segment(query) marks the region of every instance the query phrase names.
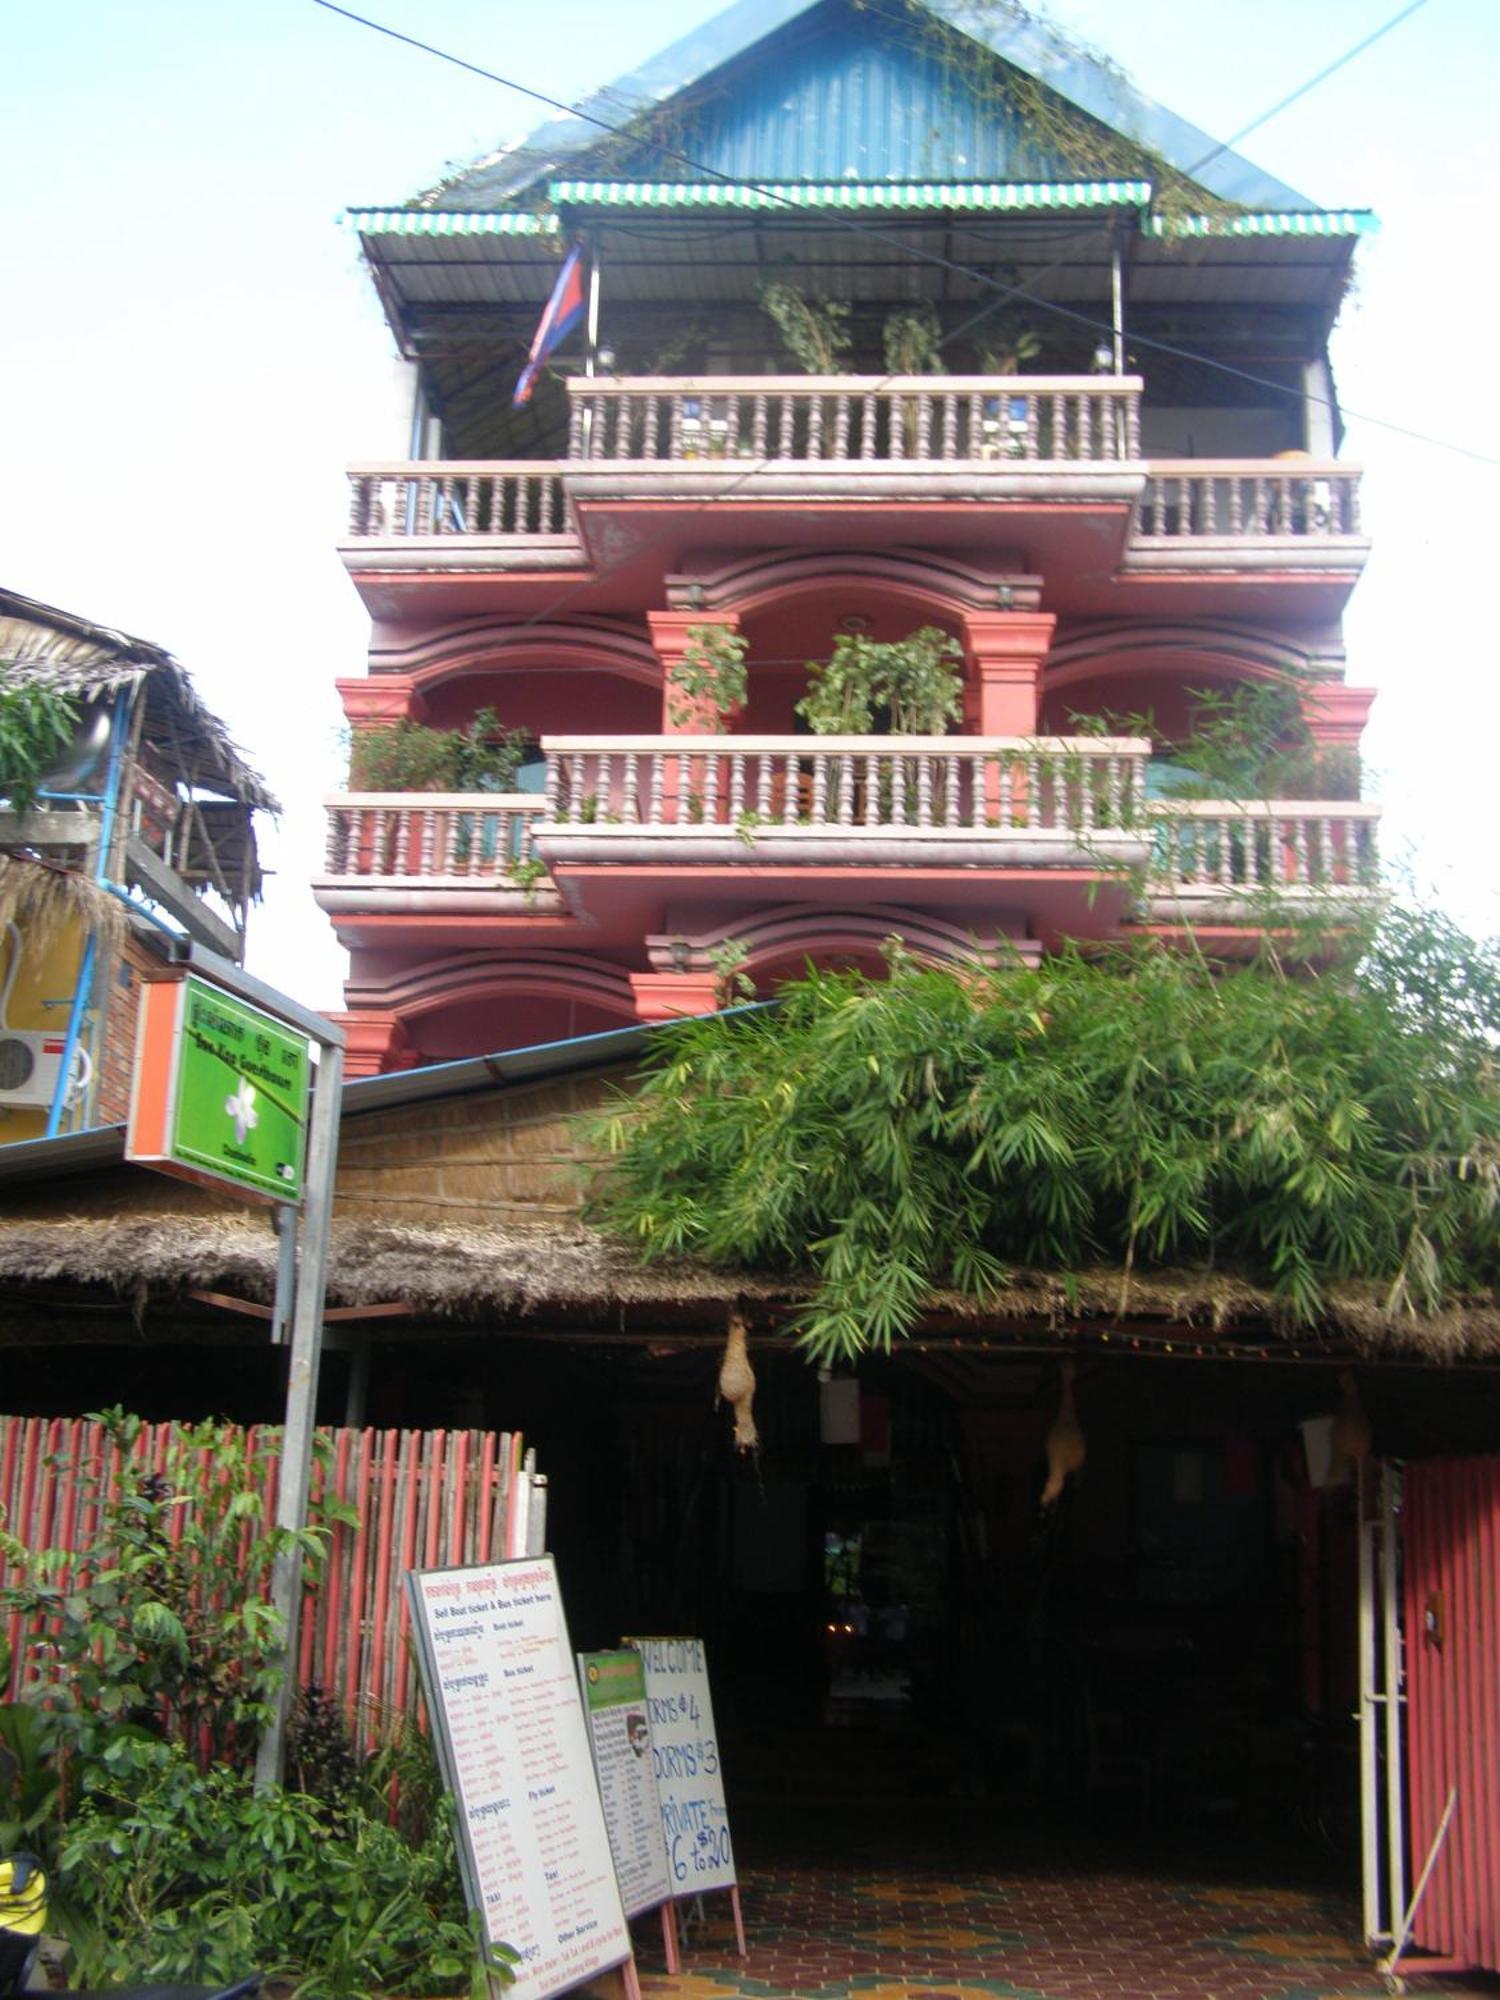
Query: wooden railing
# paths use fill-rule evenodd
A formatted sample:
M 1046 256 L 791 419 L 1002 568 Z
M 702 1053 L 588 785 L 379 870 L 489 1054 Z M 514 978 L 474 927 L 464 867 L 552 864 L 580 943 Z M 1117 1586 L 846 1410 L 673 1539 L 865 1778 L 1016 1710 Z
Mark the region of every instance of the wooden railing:
M 571 379 L 570 383 L 570 460 L 673 461 L 707 459 L 954 462 L 981 460 L 1120 462 L 1139 458 L 1140 381 L 1122 377 L 749 377 Z
M 1137 537 L 1147 541 L 1187 538 L 1356 537 L 1361 533 L 1358 468 L 1329 461 L 1261 461 L 1153 461 L 1137 516 Z
M 302 1687 L 315 1682 L 341 1706 L 362 1749 L 386 1738 L 396 1717 L 416 1711 L 418 1692 L 403 1575 L 416 1564 L 483 1564 L 516 1550 L 519 1491 L 535 1491 L 534 1454 L 524 1455 L 518 1432 L 323 1430 L 312 1476 L 314 1506 L 326 1493 L 352 1507 L 358 1519 L 330 1527 L 326 1565 L 303 1604 L 296 1680 Z M 164 1466 L 179 1437 L 176 1424 L 143 1425 L 128 1460 L 97 1421 L 0 1415 L 0 1520 L 26 1547 L 83 1550 L 100 1534 L 103 1499 Z M 10 1681 L 0 1677 L 0 1700 L 18 1698 L 45 1630 L 14 1613 L 0 1621 L 0 1642 L 9 1641 Z M 261 1472 L 262 1520 L 274 1519 L 278 1474 L 276 1433 L 252 1428 L 243 1434 L 247 1459 L 271 1453 Z M 531 1501 L 528 1545 L 545 1546 L 545 1514 Z M 205 1479 L 213 1474 L 207 1449 L 198 1456 Z M 0 1558 L 0 1586 L 17 1580 Z
M 534 852 L 533 829 L 543 810 L 543 801 L 534 794 L 472 794 L 349 793 L 326 799 L 328 819 L 325 861 L 327 876 L 410 880 L 515 880 L 518 866 L 531 860 Z
M 760 834 L 809 828 L 888 833 L 932 830 L 1069 831 L 1127 827 L 1139 816 L 1148 743 L 1135 738 L 811 737 L 640 737 L 622 738 L 547 738 L 546 822 L 557 827 L 600 825 L 735 833 L 749 843 Z
M 1148 811 L 1157 829 L 1152 867 L 1153 888 L 1160 894 L 1231 899 L 1294 892 L 1370 892 L 1378 886 L 1377 824 L 1381 808 L 1371 803 L 1322 801 L 1180 801 L 1154 801 Z
M 349 469 L 351 500 L 349 531 L 351 537 L 573 537 L 575 527 L 556 462 L 455 460 L 355 465 Z

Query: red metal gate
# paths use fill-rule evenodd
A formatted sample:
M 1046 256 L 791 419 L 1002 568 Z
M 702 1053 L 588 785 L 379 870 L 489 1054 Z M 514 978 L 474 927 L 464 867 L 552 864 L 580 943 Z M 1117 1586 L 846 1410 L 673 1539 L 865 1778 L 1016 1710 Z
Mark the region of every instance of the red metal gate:
M 1407 1665 L 1407 1724 L 1411 1878 L 1419 1879 L 1452 1796 L 1452 1820 L 1414 1919 L 1412 1943 L 1459 1966 L 1500 1970 L 1500 1458 L 1413 1462 L 1406 1470 L 1403 1491 L 1404 1598 Z

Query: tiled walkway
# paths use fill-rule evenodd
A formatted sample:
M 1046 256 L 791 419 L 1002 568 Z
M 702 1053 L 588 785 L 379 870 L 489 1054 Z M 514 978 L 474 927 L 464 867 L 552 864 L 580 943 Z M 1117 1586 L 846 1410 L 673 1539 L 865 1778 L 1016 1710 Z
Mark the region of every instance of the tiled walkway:
M 999 1870 L 970 1856 L 942 1866 L 865 1860 L 748 1871 L 742 1890 L 750 1953 L 747 1966 L 737 1962 L 726 1897 L 711 1898 L 705 1920 L 688 1935 L 682 1977 L 665 1976 L 657 1927 L 649 1918 L 637 1927 L 644 2000 L 783 2000 L 918 2000 L 977 2000 L 983 1995 L 1019 2000 L 1347 2000 L 1387 1992 L 1354 1938 L 1354 1910 L 1345 1900 L 1310 1890 L 1082 1866 Z M 1412 1980 L 1412 1994 L 1455 1994 L 1481 1990 L 1457 1981 Z

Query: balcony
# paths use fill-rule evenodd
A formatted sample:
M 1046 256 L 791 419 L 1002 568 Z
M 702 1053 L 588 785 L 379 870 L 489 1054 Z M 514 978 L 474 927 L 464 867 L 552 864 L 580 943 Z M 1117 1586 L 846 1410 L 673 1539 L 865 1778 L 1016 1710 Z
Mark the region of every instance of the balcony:
M 1376 806 L 1356 802 L 1160 801 L 1147 798 L 1148 743 L 1136 738 L 644 737 L 546 739 L 546 795 L 343 794 L 330 798 L 327 870 L 314 892 L 330 913 L 571 920 L 620 931 L 668 886 L 729 900 L 842 897 L 907 895 L 960 908 L 993 907 L 998 898 L 1047 925 L 1106 935 L 1128 919 L 1132 906 L 1155 921 L 1259 922 L 1268 907 L 1342 910 L 1377 897 Z
M 567 457 L 547 462 L 466 460 L 364 464 L 350 468 L 351 516 L 345 559 L 353 569 L 584 570 L 607 553 L 591 520 L 626 505 L 692 509 L 714 501 L 717 522 L 770 504 L 971 507 L 988 501 L 1020 514 L 1039 563 L 1066 528 L 1066 513 L 1111 517 L 1113 557 L 1123 571 L 1154 572 L 1236 567 L 1352 570 L 1363 561 L 1357 467 L 1307 459 L 1146 461 L 1140 447 L 1141 382 L 1132 377 L 793 377 L 573 379 Z

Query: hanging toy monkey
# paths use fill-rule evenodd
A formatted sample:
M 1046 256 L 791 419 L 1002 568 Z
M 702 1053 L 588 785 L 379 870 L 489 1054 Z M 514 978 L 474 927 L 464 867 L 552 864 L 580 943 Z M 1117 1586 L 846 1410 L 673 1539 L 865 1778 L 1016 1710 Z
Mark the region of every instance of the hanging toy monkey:
M 1086 1460 L 1086 1440 L 1077 1416 L 1074 1395 L 1075 1363 L 1067 1359 L 1061 1366 L 1061 1392 L 1057 1413 L 1045 1441 L 1048 1475 L 1040 1503 L 1043 1509 L 1050 1509 L 1059 1499 L 1069 1476 L 1081 1472 Z
M 742 1455 L 758 1449 L 759 1438 L 753 1415 L 753 1402 L 756 1378 L 748 1356 L 746 1323 L 742 1314 L 737 1309 L 730 1314 L 727 1340 L 718 1380 L 718 1394 L 734 1411 L 734 1446 Z

